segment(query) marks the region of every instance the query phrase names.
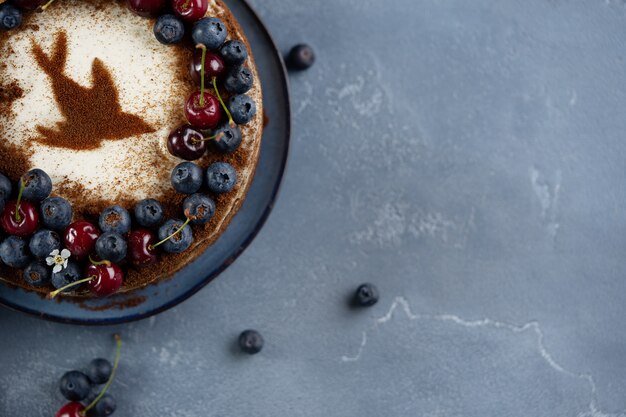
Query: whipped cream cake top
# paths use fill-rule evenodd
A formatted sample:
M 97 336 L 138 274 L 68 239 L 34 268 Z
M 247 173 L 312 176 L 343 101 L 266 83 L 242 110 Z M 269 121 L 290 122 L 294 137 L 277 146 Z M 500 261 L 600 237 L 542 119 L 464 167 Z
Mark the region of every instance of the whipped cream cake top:
M 0 33 L 0 172 L 17 181 L 27 170 L 41 168 L 51 177 L 53 185 L 52 195 L 67 198 L 74 208 L 74 220 L 85 220 L 95 223 L 103 209 L 112 205 L 119 205 L 132 212 L 133 207 L 140 199 L 153 198 L 161 201 L 166 218 L 184 218 L 182 203 L 186 196 L 173 190 L 170 176 L 173 168 L 184 161 L 168 152 L 167 139 L 170 132 L 186 123 L 184 111 L 185 103 L 193 91 L 199 90 L 189 73 L 193 45 L 164 46 L 157 41 L 153 32 L 154 18 L 146 19 L 131 13 L 122 2 L 107 0 L 57 0 L 42 13 L 28 13 L 20 29 Z M 239 126 L 243 140 L 235 152 L 227 154 L 211 150 L 193 163 L 204 169 L 213 162 L 228 162 L 237 171 L 237 185 L 226 194 L 210 194 L 216 205 L 215 213 L 207 224 L 193 226 L 193 244 L 184 253 L 161 253 L 156 263 L 139 269 L 127 263 L 122 293 L 171 276 L 199 255 L 222 234 L 242 204 L 254 176 L 259 155 L 263 125 L 263 109 L 261 87 L 251 48 L 237 21 L 221 0 L 208 0 L 207 16 L 221 18 L 228 31 L 228 38 L 242 41 L 250 54 L 244 63 L 256 81 L 246 95 L 256 103 L 257 114 L 247 123 Z M 42 292 L 49 290 L 25 285 L 18 269 L 0 267 L 0 280 Z M 231 95 L 226 91 L 221 91 L 225 101 Z M 71 296 L 84 297 L 83 292 Z

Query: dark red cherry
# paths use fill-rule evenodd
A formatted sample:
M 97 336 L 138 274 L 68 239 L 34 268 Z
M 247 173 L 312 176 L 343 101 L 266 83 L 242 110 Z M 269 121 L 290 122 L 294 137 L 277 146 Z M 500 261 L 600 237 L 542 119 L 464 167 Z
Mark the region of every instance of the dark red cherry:
M 157 261 L 157 250 L 151 247 L 156 243 L 156 237 L 152 231 L 145 229 L 138 229 L 130 232 L 128 236 L 128 258 L 133 265 L 140 267 L 147 266 L 153 264 Z
M 160 14 L 160 13 L 164 8 L 166 4 L 166 0 L 126 0 L 127 7 L 136 14 L 143 17 L 154 17 Z
M 219 123 L 222 116 L 222 110 L 219 102 L 217 98 L 211 94 L 207 92 L 204 93 L 204 104 L 200 103 L 201 92 L 195 91 L 188 99 L 185 106 L 185 115 L 189 123 L 194 127 L 201 129 L 211 129 L 216 127 Z
M 85 257 L 94 252 L 96 242 L 101 233 L 96 226 L 86 221 L 76 221 L 67 227 L 64 234 L 64 240 L 65 246 L 71 253 L 73 257 L 80 259 Z
M 201 19 L 205 16 L 208 9 L 208 0 L 172 0 L 172 5 L 174 12 L 184 20 L 190 22 L 194 22 Z
M 12 4 L 17 7 L 24 10 L 30 11 L 38 9 L 45 1 L 46 0 L 12 0 Z
M 56 413 L 55 417 L 83 417 L 82 412 L 85 407 L 81 403 L 77 402 L 70 402 L 61 407 Z
M 117 292 L 123 283 L 124 275 L 122 269 L 116 264 L 110 262 L 106 262 L 101 264 L 95 265 L 92 263 L 88 266 L 85 273 L 87 277 L 91 276 L 96 277 L 87 283 L 89 290 L 95 295 L 99 297 L 105 297 Z
M 20 202 L 19 211 L 19 222 L 16 218 L 16 200 L 8 201 L 0 218 L 0 224 L 7 234 L 21 237 L 25 237 L 31 235 L 37 230 L 39 222 L 39 213 L 36 207 L 30 202 L 23 200 Z
M 183 125 L 169 134 L 167 145 L 168 149 L 171 154 L 185 160 L 190 161 L 196 160 L 202 157 L 205 153 L 207 149 L 207 141 L 203 141 L 204 137 L 203 134 L 189 125 Z
M 225 72 L 225 66 L 224 62 L 220 56 L 207 50 L 205 58 L 205 85 L 210 88 L 213 76 L 220 79 Z M 201 85 L 202 49 L 196 49 L 190 62 L 190 74 L 193 80 L 197 85 Z

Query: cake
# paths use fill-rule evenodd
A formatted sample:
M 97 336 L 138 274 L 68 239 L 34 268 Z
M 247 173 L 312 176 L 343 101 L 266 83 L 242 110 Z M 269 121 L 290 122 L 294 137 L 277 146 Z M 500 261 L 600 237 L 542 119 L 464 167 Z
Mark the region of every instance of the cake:
M 129 292 L 170 277 L 196 258 L 220 237 L 240 208 L 255 174 L 263 127 L 263 110 L 261 86 L 250 46 L 239 24 L 224 3 L 218 0 L 173 0 L 174 13 L 142 9 L 142 0 L 130 0 L 128 4 L 110 0 L 57 0 L 40 13 L 24 13 L 20 27 L 0 32 L 0 173 L 13 182 L 12 201 L 16 199 L 26 173 L 41 169 L 53 183 L 51 195 L 71 202 L 73 214 L 72 223 L 93 225 L 96 238 L 108 232 L 120 235 L 128 247 L 126 256 L 112 263 L 122 271 L 123 282 L 116 292 Z M 0 248 L 0 281 L 47 294 L 60 284 L 37 278 L 48 257 L 25 249 L 21 262 L 12 262 Z M 131 232 L 141 229 L 152 235 L 149 246 L 156 258 L 143 262 L 131 256 L 131 242 L 143 236 L 129 234 L 129 230 L 97 230 L 104 213 L 118 215 L 106 209 L 116 206 L 131 214 Z M 88 268 L 105 261 L 103 268 L 110 266 L 101 254 L 107 242 L 95 249 L 95 241 L 84 254 L 72 253 L 69 260 L 85 279 Z M 178 230 L 187 216 L 188 225 L 168 242 L 175 246 L 192 233 L 194 240 L 181 251 L 180 245 L 167 251 L 153 246 L 168 219 L 175 219 L 169 230 Z M 149 199 L 157 200 L 163 212 L 162 220 L 145 228 L 133 214 L 136 207 Z M 188 98 L 201 89 L 198 74 L 205 74 L 205 101 L 200 103 L 202 112 L 212 112 L 220 123 L 199 124 L 189 106 L 198 108 L 198 92 L 195 101 Z M 93 280 L 63 291 L 63 296 L 94 297 Z M 61 238 L 56 257 L 70 245 L 71 226 L 54 231 Z M 247 55 L 243 63 L 225 47 L 242 46 Z M 210 36 L 226 28 L 227 40 L 215 43 Z M 208 198 L 215 204 L 212 217 L 200 203 Z M 5 252 L 12 250 L 9 241 L 11 228 L 2 235 Z M 32 248 L 32 232 L 18 238 Z M 43 218 L 43 203 L 36 198 L 32 203 Z M 203 184 L 197 191 L 195 172 L 202 172 Z M 245 75 L 253 80 L 252 86 L 240 84 Z M 232 138 L 232 132 L 241 132 L 241 144 Z M 225 168 L 234 169 L 237 175 L 224 175 Z M 233 189 L 225 181 L 237 177 Z M 8 217 L 9 203 L 5 201 L 4 217 Z M 35 1 L 15 0 L 15 6 Z M 68 276 L 65 283 L 76 281 L 78 277 Z M 196 16 L 184 14 L 192 6 Z M 183 203 L 199 211 L 183 210 Z M 144 2 L 154 8 L 159 0 Z M 37 230 L 47 229 L 40 220 Z M 198 69 L 201 58 L 205 68 Z M 206 181 L 213 174 L 214 183 Z M 35 262 L 40 266 L 27 269 Z M 29 204 L 26 198 L 20 204 Z

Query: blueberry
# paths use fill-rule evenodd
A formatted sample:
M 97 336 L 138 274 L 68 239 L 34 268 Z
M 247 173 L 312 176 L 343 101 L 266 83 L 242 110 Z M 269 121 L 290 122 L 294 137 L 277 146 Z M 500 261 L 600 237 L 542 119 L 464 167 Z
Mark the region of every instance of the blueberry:
M 97 358 L 92 360 L 89 364 L 87 369 L 86 374 L 90 381 L 94 384 L 102 384 L 106 383 L 110 376 L 112 372 L 112 367 L 111 363 L 107 360 L 102 358 Z
M 10 180 L 4 175 L 0 174 L 0 214 L 4 210 L 5 202 L 11 197 L 12 189 L 12 185 Z
M 224 42 L 228 33 L 226 26 L 220 19 L 212 17 L 206 17 L 196 22 L 192 29 L 192 38 L 195 45 L 202 44 L 211 50 L 217 50 Z
M 244 330 L 240 335 L 238 340 L 241 350 L 246 353 L 250 354 L 254 354 L 259 353 L 262 349 L 264 344 L 264 340 L 262 336 L 258 331 L 254 330 Z
M 13 6 L 9 4 L 5 3 L 6 4 L 0 4 L 0 30 L 9 30 L 14 29 L 20 26 L 22 22 L 22 14 L 20 10 Z
M 30 252 L 36 257 L 41 259 L 49 256 L 51 252 L 56 249 L 60 250 L 61 240 L 57 232 L 45 229 L 41 229 L 32 236 L 29 245 Z
M 206 224 L 213 217 L 216 208 L 215 203 L 212 199 L 205 195 L 197 193 L 198 194 L 193 194 L 185 198 L 183 202 L 183 209 L 185 214 L 189 213 L 188 215 L 194 219 L 190 220 L 192 224 Z
M 113 397 L 109 394 L 105 393 L 92 409 L 87 412 L 87 417 L 107 417 L 111 415 L 116 409 L 116 403 Z
M 234 94 L 244 94 L 252 88 L 254 81 L 254 77 L 251 71 L 246 67 L 235 67 L 227 72 L 226 76 L 224 79 L 224 86 L 227 91 Z
M 170 45 L 178 43 L 183 39 L 185 31 L 184 23 L 180 19 L 173 15 L 169 14 L 166 14 L 159 17 L 154 24 L 153 31 L 156 38 L 159 42 L 166 45 Z
M 131 220 L 130 215 L 127 210 L 119 206 L 115 205 L 104 209 L 99 218 L 99 227 L 104 232 L 115 232 L 121 234 L 127 233 L 131 227 Z
M 221 56 L 226 65 L 233 66 L 237 66 L 243 64 L 246 60 L 248 56 L 248 52 L 246 47 L 244 43 L 238 40 L 231 40 L 224 43 L 220 50 Z
M 176 166 L 171 173 L 171 182 L 174 189 L 180 193 L 191 194 L 195 193 L 201 188 L 203 181 L 202 169 L 197 165 L 191 162 L 183 162 Z
M 101 259 L 111 261 L 109 262 L 117 263 L 124 259 L 127 253 L 127 242 L 120 234 L 113 232 L 105 232 L 97 239 L 95 248 L 97 254 Z
M 21 178 L 24 188 L 22 196 L 24 199 L 35 202 L 39 202 L 48 197 L 52 189 L 52 182 L 49 176 L 42 169 L 33 169 L 28 172 Z
M 235 95 L 229 99 L 228 103 L 228 107 L 235 122 L 240 125 L 246 124 L 255 116 L 257 111 L 255 102 L 249 96 L 245 95 Z
M 52 273 L 51 280 L 52 285 L 57 289 L 61 288 L 74 282 L 82 278 L 81 270 L 78 264 L 73 261 L 69 261 L 67 267 L 56 273 Z M 68 288 L 67 292 L 75 291 L 79 286 Z
M 223 135 L 217 140 L 211 141 L 213 145 L 219 152 L 224 153 L 231 153 L 235 151 L 240 145 L 242 141 L 242 137 L 241 130 L 236 126 L 232 129 L 227 122 L 225 124 L 219 127 L 214 133 L 215 135 L 222 133 Z
M 28 242 L 21 238 L 14 236 L 8 236 L 0 245 L 0 260 L 7 265 L 14 268 L 25 268 L 31 260 L 31 256 L 28 250 Z
M 162 206 L 157 200 L 151 199 L 145 199 L 140 201 L 135 205 L 134 212 L 137 223 L 142 226 L 149 228 L 154 227 L 161 223 L 164 215 Z
M 186 225 L 181 231 L 161 245 L 165 252 L 172 253 L 180 253 L 188 249 L 191 245 L 193 241 L 193 234 L 190 226 Z M 176 219 L 170 219 L 161 226 L 158 231 L 158 237 L 159 241 L 167 238 L 177 231 L 184 223 L 183 221 Z
M 41 261 L 34 261 L 25 268 L 23 272 L 23 278 L 26 283 L 35 287 L 40 287 L 45 286 L 49 283 L 51 274 L 50 269 L 51 268 Z
M 377 287 L 372 284 L 366 283 L 359 286 L 356 291 L 354 297 L 354 303 L 359 306 L 366 307 L 372 306 L 378 302 L 379 298 L 379 293 Z
M 60 380 L 60 389 L 63 396 L 70 401 L 80 401 L 86 398 L 89 394 L 91 389 L 91 385 L 87 376 L 82 372 L 74 370 L 65 373 Z
M 292 48 L 287 58 L 287 63 L 289 68 L 297 70 L 304 70 L 310 68 L 314 64 L 315 60 L 315 54 L 312 47 L 306 44 L 298 44 Z
M 73 214 L 72 207 L 70 203 L 66 199 L 59 197 L 48 197 L 41 203 L 40 212 L 43 225 L 49 229 L 57 231 L 63 231 L 71 223 Z
M 207 167 L 207 184 L 210 191 L 217 194 L 229 192 L 235 186 L 237 179 L 237 173 L 233 166 L 225 162 L 216 162 Z

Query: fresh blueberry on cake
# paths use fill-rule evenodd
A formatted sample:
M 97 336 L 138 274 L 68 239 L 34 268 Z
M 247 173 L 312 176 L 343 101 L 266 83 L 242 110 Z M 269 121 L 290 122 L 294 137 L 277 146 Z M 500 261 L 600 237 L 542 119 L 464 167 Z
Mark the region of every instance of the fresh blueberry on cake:
M 220 238 L 244 201 L 257 167 L 263 128 L 262 90 L 252 49 L 238 21 L 221 0 L 127 0 L 123 3 L 106 0 L 0 0 L 0 257 L 0 281 L 54 297 L 101 297 L 131 291 L 172 277 Z

